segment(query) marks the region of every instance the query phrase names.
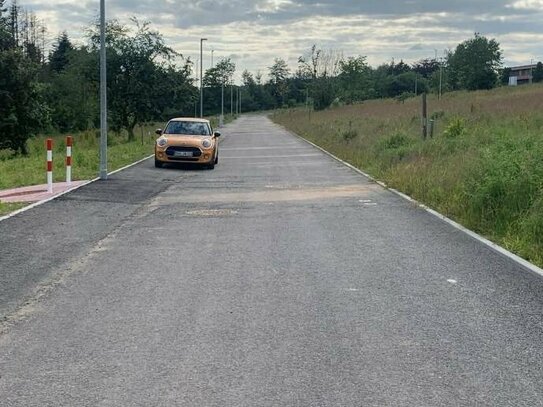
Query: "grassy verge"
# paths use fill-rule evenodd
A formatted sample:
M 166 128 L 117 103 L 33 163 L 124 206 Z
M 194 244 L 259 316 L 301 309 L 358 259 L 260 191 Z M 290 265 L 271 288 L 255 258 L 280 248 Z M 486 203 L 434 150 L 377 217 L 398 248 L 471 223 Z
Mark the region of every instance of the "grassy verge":
M 24 207 L 28 205 L 27 203 L 4 203 L 0 202 L 0 216 L 2 216 L 8 214 Z
M 28 141 L 29 155 L 25 157 L 19 156 L 14 157 L 7 151 L 0 151 L 0 190 L 23 186 L 42 184 L 46 183 L 45 162 L 46 157 L 45 146 L 46 136 L 39 136 Z M 110 132 L 108 136 L 108 171 L 112 171 L 129 164 L 153 153 L 153 146 L 156 138 L 154 131 L 157 126 L 151 125 L 136 129 L 136 139 L 128 143 L 126 134 L 117 134 Z M 73 134 L 74 139 L 73 156 L 73 180 L 83 180 L 95 178 L 98 174 L 99 162 L 99 148 L 100 142 L 99 131 L 93 130 Z M 65 181 L 65 167 L 64 160 L 66 152 L 65 135 L 51 136 L 54 140 L 54 149 L 53 153 L 54 169 L 53 173 L 55 182 Z
M 501 88 L 493 91 L 452 93 L 439 100 L 429 97 L 429 114 L 435 121 L 434 138 L 423 141 L 420 132 L 420 99 L 411 99 L 402 103 L 392 100 L 372 101 L 358 105 L 342 107 L 321 112 L 309 112 L 303 109 L 281 111 L 272 115 L 272 119 L 395 188 L 411 196 L 538 265 L 543 265 L 543 86 Z

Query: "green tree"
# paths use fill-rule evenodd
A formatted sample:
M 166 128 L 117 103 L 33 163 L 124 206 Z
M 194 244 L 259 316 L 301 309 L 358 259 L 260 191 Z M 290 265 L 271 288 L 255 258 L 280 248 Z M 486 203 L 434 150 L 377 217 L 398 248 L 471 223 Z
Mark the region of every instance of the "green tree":
M 127 130 L 129 142 L 135 139 L 134 129 L 136 125 L 155 117 L 161 113 L 158 104 L 163 96 L 163 69 L 167 70 L 173 67 L 173 58 L 179 55 L 172 49 L 166 45 L 163 36 L 157 31 L 151 30 L 149 22 L 140 23 L 137 19 L 132 19 L 135 30 L 131 30 L 115 21 L 108 21 L 106 39 L 108 47 L 108 104 L 111 129 L 119 131 L 123 129 Z M 91 35 L 91 40 L 96 53 L 100 38 L 96 29 Z
M 535 69 L 533 71 L 533 82 L 538 83 L 543 81 L 543 64 L 542 62 L 538 62 Z
M 509 79 L 511 75 L 512 69 L 508 67 L 502 69 L 500 74 L 501 84 L 504 85 L 508 85 L 509 83 Z
M 233 84 L 233 77 L 236 67 L 229 57 L 218 61 L 215 66 L 205 71 L 203 80 L 204 88 L 204 102 L 206 113 L 218 113 L 221 111 L 222 91 L 223 84 L 226 90 L 228 86 Z M 225 105 L 227 105 L 229 111 L 230 98 L 225 94 Z
M 0 0 L 0 51 L 9 49 L 14 46 L 13 40 L 10 29 L 9 18 L 8 9 L 6 4 L 6 0 Z
M 411 69 L 423 77 L 427 79 L 431 78 L 432 75 L 440 69 L 440 63 L 435 59 L 423 59 L 413 64 Z
M 502 65 L 502 53 L 499 43 L 493 39 L 488 39 L 477 32 L 473 38 L 463 42 L 457 46 L 454 52 L 449 52 L 447 58 L 450 86 L 454 89 L 464 89 L 473 90 L 494 88 L 498 82 L 498 72 Z
M 208 69 L 205 73 L 203 82 L 205 87 L 220 88 L 224 84 L 225 86 L 231 84 L 232 82 L 236 67 L 235 63 L 232 62 L 230 58 L 226 58 L 221 60 L 212 68 Z
M 357 57 L 351 57 L 345 60 L 340 61 L 340 71 L 339 78 L 342 98 L 348 103 L 365 100 L 373 97 L 374 91 L 371 76 L 371 67 L 367 64 L 365 56 L 359 56 Z
M 0 50 L 0 149 L 5 148 L 11 149 L 24 155 L 28 153 L 26 145 L 27 140 L 39 130 L 46 128 L 49 123 L 49 110 L 44 100 L 44 86 L 38 81 L 39 67 L 23 54 L 21 49 Z
M 269 75 L 270 79 L 269 83 L 271 91 L 271 93 L 275 100 L 275 106 L 278 107 L 285 105 L 285 99 L 288 92 L 288 80 L 290 73 L 287 63 L 281 58 L 275 58 L 274 63 L 269 69 Z
M 62 63 L 62 68 L 59 73 L 51 72 L 49 76 L 49 85 L 47 89 L 47 102 L 51 109 L 51 120 L 54 127 L 62 131 L 85 130 L 99 125 L 98 121 L 99 109 L 98 71 L 96 68 L 98 64 L 98 58 L 96 54 L 85 47 L 69 50 L 66 56 L 66 61 Z
M 66 66 L 69 62 L 69 55 L 74 49 L 66 31 L 62 32 L 57 39 L 57 43 L 53 45 L 53 49 L 49 56 L 49 66 L 52 71 L 58 73 L 62 71 Z

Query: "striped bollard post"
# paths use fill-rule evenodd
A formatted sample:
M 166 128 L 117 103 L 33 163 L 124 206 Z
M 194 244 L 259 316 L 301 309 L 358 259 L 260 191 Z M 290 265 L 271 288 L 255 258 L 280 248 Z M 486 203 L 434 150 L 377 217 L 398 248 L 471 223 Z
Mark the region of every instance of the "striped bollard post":
M 53 140 L 51 139 L 47 139 L 46 141 L 47 155 L 47 180 L 48 190 L 47 188 L 48 193 L 52 193 L 53 191 L 53 154 L 52 150 L 53 146 Z
M 73 137 L 71 136 L 67 136 L 66 141 L 66 149 L 67 147 L 66 156 L 66 181 L 68 185 L 71 185 L 72 181 L 72 155 Z

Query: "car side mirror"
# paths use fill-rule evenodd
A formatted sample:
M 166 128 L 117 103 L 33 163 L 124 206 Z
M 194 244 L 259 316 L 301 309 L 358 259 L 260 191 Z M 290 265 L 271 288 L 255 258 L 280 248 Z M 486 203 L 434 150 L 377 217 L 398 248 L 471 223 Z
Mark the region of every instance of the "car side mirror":
M 221 135 L 221 133 L 219 132 L 214 132 L 214 136 L 216 137 L 220 137 Z
M 162 135 L 163 131 L 162 129 L 158 129 L 154 132 L 158 135 Z

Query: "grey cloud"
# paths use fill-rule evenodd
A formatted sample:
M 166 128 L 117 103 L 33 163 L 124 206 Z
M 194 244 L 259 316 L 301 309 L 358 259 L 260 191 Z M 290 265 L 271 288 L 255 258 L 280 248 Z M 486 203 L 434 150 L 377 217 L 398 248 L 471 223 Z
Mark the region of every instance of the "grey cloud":
M 539 43 L 528 44 L 515 38 L 515 34 L 522 33 L 540 34 L 543 11 L 508 8 L 515 0 L 317 0 L 295 0 L 276 2 L 277 7 L 272 7 L 273 0 L 106 0 L 108 16 L 125 21 L 132 15 L 147 19 L 170 39 L 186 55 L 198 54 L 198 38 L 202 35 L 209 37 L 219 56 L 231 54 L 250 70 L 263 69 L 271 63 L 270 56 L 280 56 L 294 61 L 315 42 L 319 47 L 343 50 L 346 55 L 357 54 L 367 55 L 372 62 L 401 58 L 414 60 L 434 55 L 434 48 L 441 52 L 445 48 L 453 47 L 476 32 L 510 41 L 502 45 L 511 50 L 521 49 L 524 54 L 542 54 Z M 21 4 L 38 12 L 56 13 L 56 23 L 63 27 L 86 26 L 97 16 L 99 0 L 65 0 L 61 5 L 55 1 L 33 0 L 20 0 Z M 239 65 L 241 71 L 245 66 Z

